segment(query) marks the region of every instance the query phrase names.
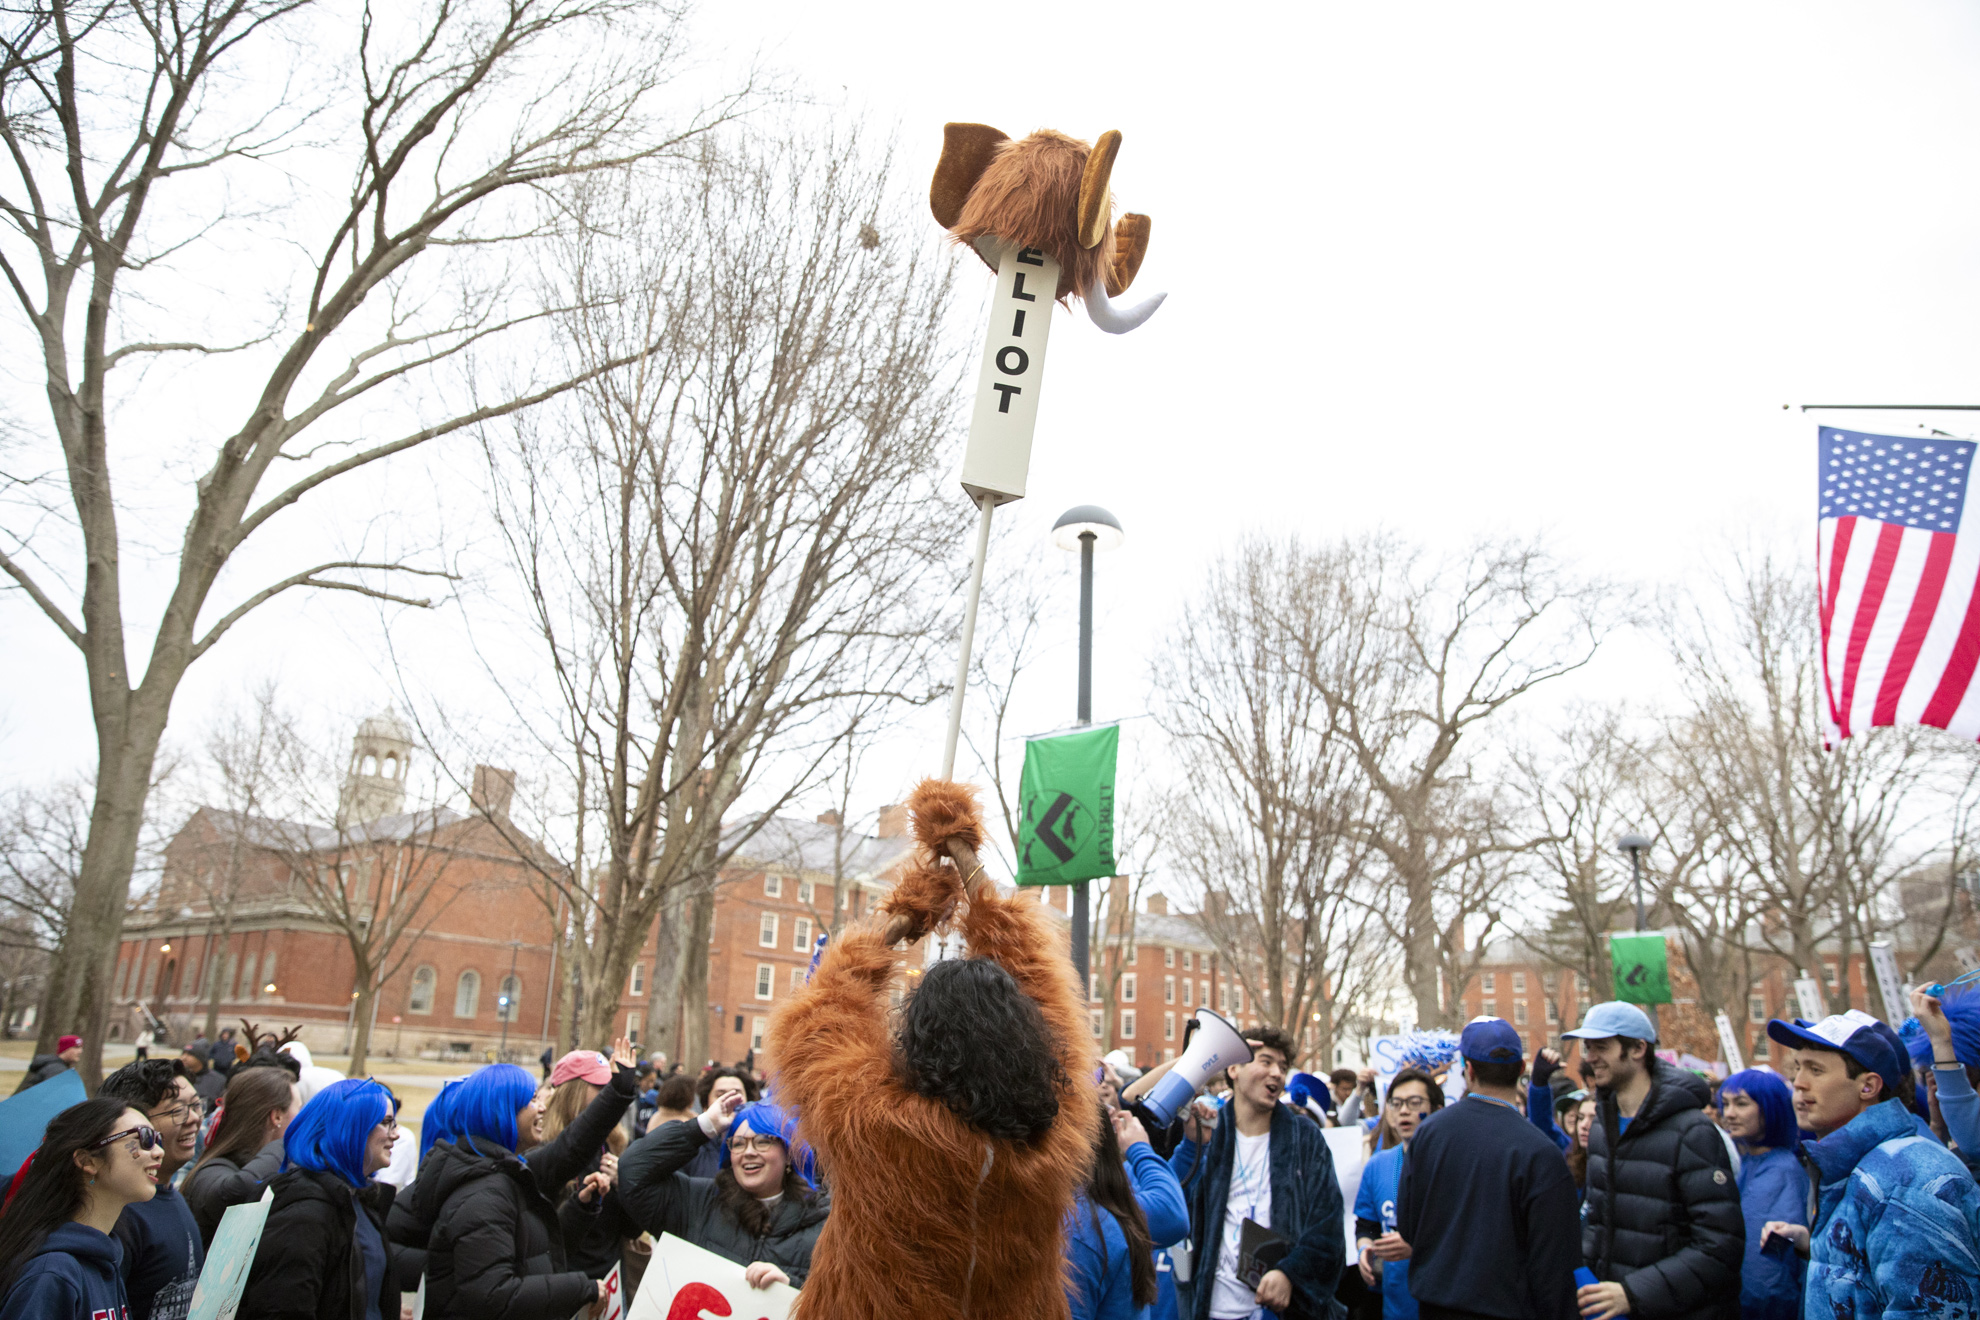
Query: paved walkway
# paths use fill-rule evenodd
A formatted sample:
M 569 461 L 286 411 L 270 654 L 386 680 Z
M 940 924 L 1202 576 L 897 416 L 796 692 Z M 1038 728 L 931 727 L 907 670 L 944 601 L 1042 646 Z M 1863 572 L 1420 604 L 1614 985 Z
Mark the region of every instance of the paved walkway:
M 367 1074 L 395 1088 L 416 1087 L 437 1090 L 445 1081 L 468 1076 L 471 1069 L 441 1074 L 373 1071 Z M 108 1070 L 134 1060 L 135 1052 L 126 1046 L 123 1050 L 106 1050 L 104 1062 Z M 25 1071 L 29 1060 L 0 1055 L 0 1073 L 16 1073 Z M 4 1088 L 0 1088 L 0 1099 L 5 1098 Z M 153 1057 L 167 1057 L 155 1053 Z

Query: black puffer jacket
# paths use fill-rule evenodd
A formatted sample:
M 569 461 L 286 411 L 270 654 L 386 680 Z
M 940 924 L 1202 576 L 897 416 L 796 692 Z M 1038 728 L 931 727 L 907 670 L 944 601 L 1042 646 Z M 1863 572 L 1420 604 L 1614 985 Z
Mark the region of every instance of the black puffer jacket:
M 180 1190 L 199 1227 L 204 1245 L 210 1247 L 221 1218 L 229 1207 L 258 1200 L 266 1184 L 278 1175 L 284 1161 L 284 1147 L 278 1137 L 267 1144 L 243 1165 L 226 1156 L 204 1157 L 184 1179 Z
M 676 1121 L 662 1125 L 627 1148 L 621 1158 L 618 1194 L 638 1226 L 655 1234 L 667 1232 L 740 1264 L 767 1261 L 783 1270 L 794 1286 L 802 1286 L 809 1272 L 813 1250 L 829 1211 L 829 1198 L 821 1191 L 801 1199 L 789 1194 L 773 1208 L 769 1230 L 760 1236 L 749 1231 L 720 1206 L 716 1180 L 693 1177 L 681 1171 L 709 1142 L 698 1122 Z
M 332 1173 L 293 1168 L 272 1180 L 273 1199 L 237 1314 L 243 1320 L 364 1320 L 366 1285 L 362 1255 L 355 1243 L 356 1216 L 361 1208 L 384 1239 L 383 1226 L 396 1191 L 391 1185 L 374 1181 L 358 1192 Z M 400 1292 L 416 1290 L 420 1268 L 417 1254 L 402 1254 L 386 1241 L 386 1271 L 376 1299 L 381 1315 L 398 1315 Z
M 588 1164 L 632 1100 L 635 1075 L 632 1069 L 616 1069 L 613 1080 L 557 1138 L 529 1151 L 527 1161 L 489 1141 L 467 1139 L 433 1146 L 412 1188 L 413 1218 L 427 1230 L 426 1315 L 429 1320 L 565 1320 L 598 1297 L 595 1280 L 568 1264 L 553 1197 Z M 396 1240 L 414 1236 L 403 1222 L 394 1224 Z
M 16 1088 L 15 1095 L 71 1069 L 70 1065 L 56 1054 L 39 1054 L 32 1057 L 27 1071 Z
M 1598 1279 L 1622 1283 L 1630 1301 L 1633 1320 L 1697 1317 L 1737 1320 L 1745 1233 L 1737 1186 L 1723 1139 L 1703 1110 L 1711 1094 L 1701 1078 L 1652 1058 L 1652 1088 L 1624 1132 L 1615 1098 L 1610 1090 L 1597 1090 L 1598 1117 L 1590 1132 L 1583 1220 L 1583 1255 Z

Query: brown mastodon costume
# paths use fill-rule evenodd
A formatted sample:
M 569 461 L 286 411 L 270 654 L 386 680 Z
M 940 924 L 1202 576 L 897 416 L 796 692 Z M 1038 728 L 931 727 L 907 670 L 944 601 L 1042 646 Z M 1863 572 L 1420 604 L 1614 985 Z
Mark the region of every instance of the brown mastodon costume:
M 769 1032 L 778 1100 L 794 1109 L 831 1189 L 832 1206 L 795 1314 L 805 1320 L 924 1320 L 959 1316 L 990 1320 L 1067 1316 L 1063 1222 L 1091 1159 L 1095 1050 L 1064 937 L 1035 898 L 1000 896 L 976 859 L 982 833 L 973 791 L 953 782 L 928 780 L 908 799 L 918 850 L 877 919 L 847 930 L 829 945 L 809 985 L 774 1013 Z M 921 937 L 952 919 L 968 943 L 968 957 L 997 963 L 1043 1018 L 1031 1045 L 1051 1055 L 1037 1061 L 1052 1075 L 1057 1111 L 1029 1140 L 990 1135 L 943 1100 L 919 1090 L 889 1017 L 889 988 L 900 967 L 894 944 Z M 1009 1040 L 966 1038 L 960 1044 L 981 1057 L 1013 1045 Z

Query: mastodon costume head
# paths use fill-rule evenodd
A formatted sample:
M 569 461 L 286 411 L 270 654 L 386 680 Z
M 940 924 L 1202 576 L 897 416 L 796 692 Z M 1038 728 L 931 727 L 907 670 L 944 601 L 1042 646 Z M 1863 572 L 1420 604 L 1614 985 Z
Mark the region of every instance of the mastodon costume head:
M 1159 293 L 1132 307 L 1117 308 L 1111 300 L 1128 290 L 1145 256 L 1151 231 L 1150 217 L 1132 212 L 1113 219 L 1110 181 L 1122 134 L 1111 129 L 1092 145 L 1052 130 L 1039 130 L 1017 141 L 987 124 L 947 123 L 943 150 L 931 185 L 930 206 L 938 222 L 995 269 L 998 243 L 1037 248 L 1053 256 L 1060 270 L 1056 299 L 1082 298 L 1095 325 L 1112 333 L 1123 333 L 1145 322 L 1166 296 Z

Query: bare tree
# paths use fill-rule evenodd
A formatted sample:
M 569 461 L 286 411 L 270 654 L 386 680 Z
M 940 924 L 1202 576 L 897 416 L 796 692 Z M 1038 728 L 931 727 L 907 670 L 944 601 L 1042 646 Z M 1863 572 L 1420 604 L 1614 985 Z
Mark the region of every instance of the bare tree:
M 1200 924 L 1264 1021 L 1301 1037 L 1314 1036 L 1323 1057 L 1332 1057 L 1334 1029 L 1362 992 L 1360 958 L 1374 933 L 1367 883 L 1374 850 L 1358 826 L 1367 813 L 1367 783 L 1351 747 L 1331 726 L 1323 694 L 1293 662 L 1297 576 L 1305 558 L 1295 545 L 1254 540 L 1218 562 L 1179 624 L 1175 644 L 1153 667 L 1163 726 L 1171 739 L 1183 774 L 1171 801 L 1169 826 L 1176 866 L 1199 896 Z
M 768 134 L 707 142 L 690 175 L 668 193 L 641 193 L 599 180 L 569 197 L 575 232 L 558 250 L 558 299 L 585 310 L 560 318 L 566 373 L 588 381 L 556 407 L 486 437 L 496 520 L 539 647 L 536 669 L 503 684 L 547 771 L 568 787 L 567 865 L 542 869 L 546 903 L 568 912 L 579 1036 L 603 1039 L 634 960 L 660 916 L 652 1041 L 680 1058 L 705 1051 L 706 949 L 719 870 L 750 838 L 747 824 L 724 830 L 732 805 L 752 789 L 765 817 L 826 774 L 847 737 L 893 703 L 931 701 L 941 690 L 925 664 L 939 594 L 930 588 L 952 551 L 955 516 L 936 495 L 938 445 L 957 417 L 956 371 L 939 329 L 951 292 L 952 260 L 921 242 L 925 226 L 894 193 L 889 168 L 848 130 L 822 137 Z M 653 345 L 632 367 L 619 366 L 636 345 Z
M 1349 751 L 1367 785 L 1367 805 L 1351 828 L 1380 856 L 1400 899 L 1400 910 L 1386 917 L 1403 945 L 1403 974 L 1422 1026 L 1449 1026 L 1485 939 L 1502 918 L 1501 902 L 1511 883 L 1508 856 L 1537 847 L 1547 836 L 1517 831 L 1499 790 L 1476 778 L 1462 747 L 1514 701 L 1589 663 L 1605 631 L 1603 587 L 1577 581 L 1533 545 L 1486 542 L 1455 560 L 1429 566 L 1391 540 L 1374 536 L 1315 550 L 1288 549 L 1288 575 L 1299 588 L 1286 607 L 1283 634 L 1290 644 L 1287 659 L 1316 691 L 1333 738 Z
M 548 311 L 503 264 L 522 266 L 559 222 L 531 214 L 530 199 L 558 179 L 628 168 L 664 155 L 735 111 L 747 89 L 667 124 L 660 102 L 679 55 L 673 10 L 637 0 L 480 0 L 356 14 L 354 31 L 299 0 L 28 0 L 0 21 L 0 134 L 13 175 L 0 189 L 0 272 L 27 322 L 15 359 L 40 361 L 47 385 L 49 471 L 12 482 L 0 569 L 80 654 L 96 729 L 95 799 L 72 918 L 48 982 L 42 1041 L 86 1023 L 85 1080 L 98 1081 L 104 1002 L 156 753 L 184 673 L 252 611 L 295 588 L 328 589 L 423 605 L 393 580 L 448 575 L 390 552 L 348 548 L 216 602 L 219 577 L 281 512 L 350 474 L 438 438 L 542 402 L 644 353 L 644 342 L 572 372 L 532 374 L 498 396 L 447 408 L 448 372 L 474 354 L 529 340 Z M 128 416 L 153 450 L 168 379 L 130 370 L 165 354 L 230 355 L 238 421 L 190 441 L 175 469 L 197 471 L 166 602 L 153 619 L 133 618 L 122 575 L 133 547 L 120 526 L 137 508 L 115 482 L 112 421 Z M 296 176 L 274 173 L 282 157 L 344 182 L 333 201 L 314 194 L 274 201 Z M 224 287 L 210 307 L 193 308 L 179 276 L 194 264 Z M 334 85 L 312 99 L 309 83 L 328 64 Z M 205 320 L 217 334 L 190 339 L 177 327 Z M 261 242 L 270 266 L 242 257 L 248 243 Z

